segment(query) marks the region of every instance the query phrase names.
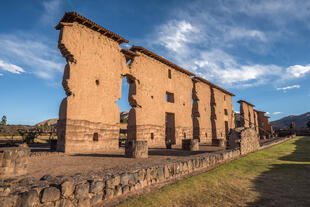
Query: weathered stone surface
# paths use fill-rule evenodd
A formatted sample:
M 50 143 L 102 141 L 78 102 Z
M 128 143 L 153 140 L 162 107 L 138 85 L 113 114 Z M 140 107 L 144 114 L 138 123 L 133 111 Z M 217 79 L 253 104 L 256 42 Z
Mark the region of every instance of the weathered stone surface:
M 83 199 L 89 198 L 89 183 L 84 183 L 86 184 L 80 184 L 76 185 L 74 193 L 76 199 L 80 200 Z
M 114 194 L 114 189 L 108 188 L 106 188 L 105 191 L 104 200 L 108 200 L 112 198 L 113 198 Z
M 122 188 L 120 186 L 116 186 L 114 190 L 114 196 L 118 196 L 122 195 Z
M 78 207 L 90 207 L 91 205 L 90 199 L 86 198 L 88 199 L 83 199 L 79 200 L 78 205 Z
M 129 192 L 129 186 L 126 186 L 122 187 L 122 193 L 125 194 Z
M 128 140 L 127 140 L 125 148 L 125 156 L 131 158 L 148 158 L 148 148 L 147 141 Z
M 183 150 L 194 151 L 198 151 L 199 149 L 199 140 L 197 139 L 183 139 L 182 142 L 182 148 Z
M 17 200 L 17 196 L 11 195 L 13 196 L 5 196 L 7 197 L 1 196 L 0 199 L 0 206 L 3 207 L 15 207 L 16 205 Z
M 101 201 L 102 203 L 104 196 L 103 198 L 103 193 L 99 193 L 101 194 L 97 194 L 92 197 L 90 201 L 91 205 L 92 206 L 93 206 L 100 203 Z
M 252 128 L 245 128 L 241 127 L 233 130 L 231 132 L 229 139 L 229 144 L 230 148 L 234 149 L 235 148 L 240 148 L 241 154 L 243 155 L 248 153 L 253 152 L 258 150 L 260 146 L 259 143 L 259 138 L 257 132 Z
M 71 200 L 67 199 L 62 199 L 58 201 L 56 201 L 55 206 L 56 207 L 75 207 L 75 206 Z
M 75 189 L 75 187 L 73 183 L 69 181 L 66 181 L 62 183 L 60 187 L 62 196 L 67 197 L 71 196 L 73 193 Z
M 7 147 L 5 148 L 0 148 L 0 177 L 1 179 L 14 178 L 14 177 L 23 175 L 27 174 L 28 165 L 28 161 L 30 152 L 30 149 L 25 147 Z
M 105 181 L 106 188 L 114 189 L 115 187 L 116 186 L 120 184 L 120 177 L 119 175 L 115 175 Z
M 47 188 L 46 188 L 42 191 L 41 202 L 46 203 L 44 202 L 49 202 L 58 200 L 60 197 L 60 193 L 59 189 L 58 189 L 55 187 L 49 187 Z
M 120 184 L 123 186 L 128 185 L 129 180 L 130 178 L 130 174 L 126 173 L 122 173 L 121 175 L 120 173 Z
M 103 192 L 104 186 L 105 188 L 104 182 L 100 181 L 93 181 L 92 183 L 91 181 L 90 188 L 90 192 L 93 193 L 98 193 Z
M 24 193 L 22 193 L 17 202 L 17 206 L 20 207 L 31 207 L 35 206 L 39 204 L 39 196 L 37 192 L 38 191 L 32 190 L 29 191 Z
M 48 174 L 47 174 L 43 176 L 39 179 L 42 180 L 53 181 L 56 179 L 54 177 Z

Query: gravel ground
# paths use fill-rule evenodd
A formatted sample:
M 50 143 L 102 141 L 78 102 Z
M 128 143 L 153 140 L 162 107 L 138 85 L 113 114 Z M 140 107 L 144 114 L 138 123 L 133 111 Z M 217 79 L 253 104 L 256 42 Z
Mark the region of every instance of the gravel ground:
M 203 153 L 225 150 L 222 148 L 205 145 L 202 146 L 200 146 L 200 150 L 195 152 L 185 151 L 178 148 L 172 149 L 149 149 L 149 159 L 142 159 L 124 158 L 124 149 L 122 148 L 118 151 L 106 153 L 86 154 L 76 154 L 72 155 L 62 154 L 55 154 L 30 157 L 28 172 L 29 176 L 39 179 L 44 175 L 48 174 L 54 176 L 62 175 L 67 176 L 78 174 L 87 174 L 91 172 L 109 171 L 112 173 L 116 171 L 124 171 L 129 169 L 162 164 L 166 162 L 170 162 L 173 160 L 187 157 L 191 155 L 197 155 Z

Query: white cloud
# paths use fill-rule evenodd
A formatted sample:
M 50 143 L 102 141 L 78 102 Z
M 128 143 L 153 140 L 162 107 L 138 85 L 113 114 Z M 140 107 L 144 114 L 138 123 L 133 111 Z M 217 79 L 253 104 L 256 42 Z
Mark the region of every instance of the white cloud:
M 267 112 L 264 114 L 269 115 L 270 115 L 270 112 Z
M 249 38 L 256 39 L 262 41 L 267 41 L 267 37 L 266 36 L 263 32 L 258 30 L 254 30 L 242 28 L 234 27 L 236 28 L 231 28 L 229 32 L 229 37 L 232 39 L 238 39 Z
M 55 25 L 56 24 L 60 14 L 62 12 L 60 8 L 61 6 L 62 1 L 60 0 L 46 0 L 42 2 L 44 9 L 43 14 L 41 17 L 40 21 L 45 24 L 51 25 Z
M 273 115 L 278 115 L 284 113 L 282 112 L 273 112 Z
M 243 1 L 236 3 L 225 1 L 206 7 L 204 1 L 198 1 L 184 6 L 180 9 L 173 12 L 174 17 L 163 24 L 156 27 L 152 34 L 148 36 L 145 42 L 153 48 L 160 50 L 160 55 L 193 72 L 197 75 L 220 84 L 224 87 L 250 87 L 268 83 L 277 84 L 281 83 L 285 81 L 302 77 L 310 70 L 310 64 L 305 66 L 298 65 L 292 66 L 286 68 L 280 65 L 256 62 L 254 57 L 249 58 L 245 53 L 250 53 L 269 55 L 270 53 L 273 42 L 288 37 L 287 27 L 283 27 L 282 24 L 286 24 L 285 21 L 280 22 L 281 18 L 287 19 L 287 12 L 292 16 L 288 18 L 304 22 L 303 17 L 310 16 L 305 8 L 310 8 L 310 3 L 301 4 L 288 0 L 284 3 L 279 1 L 257 2 L 251 3 Z M 250 24 L 246 21 L 242 21 L 240 17 L 258 18 L 265 21 L 267 19 L 270 27 L 261 29 L 259 24 Z M 301 13 L 294 15 L 295 12 L 301 10 Z M 242 50 L 242 55 L 237 53 Z M 251 58 L 254 62 L 249 62 Z
M 17 33 L 13 35 L 3 35 L 5 34 L 0 35 L 0 59 L 4 60 L 11 63 L 10 68 L 11 72 L 19 73 L 24 72 L 23 68 L 27 67 L 27 72 L 33 73 L 39 77 L 46 79 L 51 79 L 58 73 L 63 71 L 64 66 L 64 62 L 57 48 L 49 46 L 48 41 L 46 40 L 40 39 L 40 37 L 35 37 L 32 35 L 27 35 L 26 33 L 20 34 Z M 8 69 L 8 64 L 6 64 L 6 68 Z
M 189 43 L 194 41 L 193 38 L 192 34 L 196 33 L 197 34 L 199 30 L 196 28 L 190 23 L 184 20 L 180 21 L 173 21 L 169 22 L 166 24 L 162 25 L 159 29 L 159 36 L 158 40 L 161 45 L 173 51 L 177 51 L 184 48 L 185 44 Z
M 300 88 L 300 85 L 291 85 L 293 86 L 288 86 L 280 88 L 277 88 L 277 90 L 281 90 L 284 91 L 296 88 Z
M 19 74 L 24 72 L 26 71 L 22 68 L 16 65 L 5 62 L 4 61 L 0 59 L 0 67 L 1 69 L 15 74 Z M 2 75 L 1 73 L 0 76 Z
M 305 66 L 299 65 L 294 65 L 287 68 L 286 70 L 288 74 L 292 75 L 297 78 L 304 76 L 306 73 L 310 72 L 310 64 L 309 64 Z
M 208 42 L 208 35 L 204 37 L 198 29 L 198 26 L 193 26 L 190 22 L 183 20 L 178 21 L 174 20 L 168 22 L 156 29 L 158 32 L 152 44 L 163 46 L 167 52 L 167 56 L 174 60 L 178 64 L 192 71 L 202 77 L 222 84 L 228 87 L 248 87 L 261 84 L 269 80 L 273 76 L 281 76 L 282 70 L 279 66 L 273 65 L 251 64 L 240 64 L 236 59 L 236 58 L 220 49 L 216 48 L 196 48 L 204 45 L 204 42 Z M 241 30 L 241 33 L 234 32 L 235 36 L 234 38 L 240 38 L 243 36 L 257 37 L 261 40 L 266 40 L 264 34 L 257 31 L 253 31 L 246 35 L 246 30 Z

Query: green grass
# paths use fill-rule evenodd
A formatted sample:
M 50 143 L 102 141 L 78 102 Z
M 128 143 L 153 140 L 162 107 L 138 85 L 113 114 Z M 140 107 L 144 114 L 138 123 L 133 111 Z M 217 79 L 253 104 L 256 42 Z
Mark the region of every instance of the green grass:
M 151 193 L 128 200 L 118 205 L 119 207 L 132 206 L 136 207 L 143 206 L 163 206 L 167 207 L 178 206 L 221 206 L 225 207 L 234 206 L 282 206 L 310 206 L 310 137 L 297 137 L 281 144 L 265 150 L 253 153 L 212 170 L 165 187 Z

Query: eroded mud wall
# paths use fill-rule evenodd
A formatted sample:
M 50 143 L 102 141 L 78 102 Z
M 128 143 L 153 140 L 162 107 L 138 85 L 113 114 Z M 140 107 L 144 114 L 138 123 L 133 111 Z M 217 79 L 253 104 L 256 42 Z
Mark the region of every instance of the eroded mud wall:
M 180 145 L 183 138 L 192 138 L 192 121 L 191 117 L 192 109 L 191 95 L 192 91 L 192 81 L 190 76 L 178 71 L 167 65 L 146 55 L 142 52 L 136 51 L 137 56 L 134 57 L 129 67 L 129 71 L 135 80 L 130 86 L 131 96 L 129 100 L 137 106 L 131 108 L 128 126 L 128 139 L 147 140 L 149 147 L 165 147 L 165 119 L 166 113 L 173 113 L 175 122 L 175 144 Z M 166 101 L 166 92 L 173 94 L 174 99 L 173 103 Z M 169 73 L 171 74 L 171 78 L 169 78 Z
M 194 78 L 193 81 L 194 85 L 193 92 L 194 96 L 193 97 L 194 102 L 193 105 L 193 114 L 194 138 L 199 138 L 201 143 L 208 143 L 212 142 L 212 139 L 226 139 L 230 129 L 234 128 L 234 122 L 232 100 L 232 96 L 213 86 L 205 83 L 198 78 Z
M 254 113 L 253 106 L 246 103 L 246 102 L 241 101 L 237 102 L 240 103 L 240 109 L 241 121 L 242 127 L 249 128 L 254 128 Z
M 258 118 L 258 114 L 257 111 L 254 110 L 253 112 L 254 116 L 254 125 L 255 131 L 259 134 Z
M 221 139 L 226 139 L 230 129 L 234 128 L 234 119 L 233 112 L 232 97 L 229 95 L 216 88 L 214 88 L 215 105 L 216 119 L 215 121 L 216 125 L 216 138 Z M 226 124 L 224 123 L 227 122 Z
M 201 143 L 211 143 L 212 141 L 212 133 L 211 112 L 211 93 L 210 86 L 200 81 L 195 81 L 194 79 L 194 86 L 193 95 L 196 97 L 193 97 L 194 102 L 193 103 L 193 114 L 194 118 L 193 122 L 194 132 L 194 138 L 199 139 Z
M 63 78 L 63 85 L 66 92 L 67 96 L 62 102 L 59 112 L 58 133 L 58 150 L 70 153 L 81 152 L 92 152 L 100 150 L 113 150 L 118 148 L 118 144 L 120 115 L 119 106 L 115 103 L 121 96 L 121 88 L 122 74 L 127 67 L 125 58 L 120 51 L 119 43 L 81 24 L 76 22 L 72 23 L 66 23 L 61 28 L 58 45 L 61 52 L 67 61 Z

